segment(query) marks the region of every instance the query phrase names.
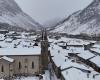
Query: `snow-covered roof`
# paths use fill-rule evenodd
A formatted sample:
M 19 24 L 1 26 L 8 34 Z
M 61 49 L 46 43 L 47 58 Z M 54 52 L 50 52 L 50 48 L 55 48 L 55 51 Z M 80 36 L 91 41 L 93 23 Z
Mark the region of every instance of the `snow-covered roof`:
M 57 67 L 61 67 L 62 75 L 64 76 L 65 80 L 81 80 L 79 79 L 85 80 L 100 80 L 100 76 L 99 73 L 95 72 L 92 67 L 87 66 L 84 64 L 74 62 L 70 61 L 73 59 L 67 58 L 68 57 L 68 53 L 80 53 L 78 54 L 77 55 L 85 59 L 89 59 L 93 62 L 98 65 L 100 65 L 99 63 L 100 63 L 99 61 L 100 57 L 96 58 L 95 56 L 97 56 L 88 50 L 84 50 L 84 47 L 79 47 L 69 46 L 65 49 L 64 49 L 58 45 L 65 45 L 66 45 L 66 43 L 68 42 L 68 44 L 76 45 L 79 44 L 77 45 L 85 44 L 89 44 L 91 42 L 96 42 L 94 41 L 83 40 L 77 39 L 66 38 L 62 38 L 58 40 L 50 39 L 49 38 L 49 42 L 51 42 L 53 43 L 50 43 L 50 47 L 49 48 L 51 55 L 54 62 Z M 92 72 L 89 74 L 89 79 L 88 76 L 87 70 Z M 60 43 L 58 42 L 62 41 L 66 42 L 65 44 L 64 43 Z M 95 75 L 98 74 L 95 78 L 95 79 L 92 77 Z M 99 47 L 97 51 L 100 52 L 100 51 Z
M 100 41 L 96 41 L 94 45 L 92 47 L 100 48 Z
M 49 42 L 55 42 L 53 43 L 57 42 L 56 43 L 63 41 L 67 43 L 69 45 L 82 45 L 86 44 L 86 45 L 90 43 L 90 42 L 95 43 L 95 41 L 85 40 L 80 39 L 72 38 L 60 37 L 62 38 L 58 40 L 52 39 L 49 38 Z
M 53 58 L 52 58 L 57 67 L 59 67 L 64 64 L 65 60 L 67 60 L 67 59 L 64 55 L 60 54 L 55 55 Z
M 15 60 L 11 58 L 6 56 L 4 56 L 0 58 L 1 59 L 3 59 L 7 61 L 12 62 Z
M 34 46 L 36 47 L 32 48 L 1 48 L 0 51 L 0 56 L 14 55 L 40 55 L 41 53 L 41 48 L 39 47 Z
M 96 52 L 99 53 L 100 53 L 100 48 L 91 48 L 91 50 Z
M 94 55 L 94 54 L 88 51 L 84 51 L 84 53 L 82 50 L 81 54 L 79 54 L 77 55 L 85 59 L 88 59 L 96 55 Z
M 93 71 L 89 74 L 79 69 L 72 67 L 68 69 L 62 71 L 62 74 L 65 79 L 66 80 L 100 80 L 100 73 L 95 72 L 97 71 L 90 70 Z M 95 78 L 92 77 L 95 76 Z
M 83 72 L 82 71 L 75 68 L 70 68 L 70 69 L 63 71 L 62 70 L 63 77 L 64 75 L 65 80 L 92 80 L 88 78 L 87 79 L 87 74 Z
M 0 79 L 0 80 L 4 80 L 5 79 Z
M 61 69 L 64 69 L 70 67 L 76 67 L 82 69 L 89 70 L 88 67 L 85 66 L 81 64 L 74 62 L 72 62 L 69 60 L 65 62 L 61 67 Z
M 54 56 L 58 54 L 63 54 L 61 55 L 67 56 L 67 51 L 64 49 L 63 49 L 57 45 L 51 44 L 53 45 L 50 45 L 49 49 L 51 53 L 51 56 Z
M 68 48 L 67 52 L 70 53 L 80 53 L 77 55 L 85 59 L 88 59 L 94 56 L 94 54 L 87 50 L 84 50 L 83 46 L 82 48 L 80 47 L 68 47 Z
M 100 66 L 100 56 L 97 56 L 89 60 L 95 63 L 99 68 Z

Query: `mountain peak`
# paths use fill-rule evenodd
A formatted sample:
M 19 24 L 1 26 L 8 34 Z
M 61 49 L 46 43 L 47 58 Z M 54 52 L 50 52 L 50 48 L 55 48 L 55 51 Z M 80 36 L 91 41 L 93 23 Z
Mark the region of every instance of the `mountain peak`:
M 3 14 L 1 13 L 5 14 L 12 13 L 12 14 L 16 14 L 23 11 L 21 9 L 14 0 L 0 0 L 0 13 Z
M 21 10 L 21 9 L 14 0 L 0 0 L 0 24 L 4 24 L 2 23 L 7 24 L 9 24 L 11 27 L 14 26 L 13 28 L 22 28 L 28 30 L 35 30 L 40 28 L 41 26 L 39 23 L 34 20 L 28 15 Z M 1 25 L 0 27 L 2 27 Z

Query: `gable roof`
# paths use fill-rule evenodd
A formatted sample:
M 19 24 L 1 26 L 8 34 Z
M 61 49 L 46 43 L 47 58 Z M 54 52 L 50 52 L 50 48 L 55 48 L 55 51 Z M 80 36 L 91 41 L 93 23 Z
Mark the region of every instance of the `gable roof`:
M 0 58 L 0 60 L 3 59 L 9 62 L 14 62 L 14 59 L 11 58 L 6 56 L 4 56 Z
M 0 51 L 0 56 L 20 56 L 20 55 L 24 56 L 25 54 L 25 56 L 34 55 L 41 55 L 41 48 L 36 46 L 33 48 L 1 48 Z

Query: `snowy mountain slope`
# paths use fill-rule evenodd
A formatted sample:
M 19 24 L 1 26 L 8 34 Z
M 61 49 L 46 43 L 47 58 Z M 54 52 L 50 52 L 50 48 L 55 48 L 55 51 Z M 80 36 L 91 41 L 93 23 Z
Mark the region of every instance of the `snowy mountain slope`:
M 64 22 L 64 23 L 61 24 L 56 27 L 53 31 L 54 32 L 58 32 L 72 34 L 76 34 L 74 35 L 79 34 L 83 34 L 84 33 L 90 35 L 97 35 L 97 37 L 100 33 L 100 0 L 94 0 L 91 4 L 84 9 L 85 10 L 78 11 L 68 17 Z
M 3 23 L 5 23 L 18 28 L 22 28 L 27 30 L 31 30 L 31 29 L 35 30 L 40 28 L 42 26 L 31 18 L 31 17 L 24 13 L 16 3 L 14 0 L 0 0 L 0 21 L 1 25 Z

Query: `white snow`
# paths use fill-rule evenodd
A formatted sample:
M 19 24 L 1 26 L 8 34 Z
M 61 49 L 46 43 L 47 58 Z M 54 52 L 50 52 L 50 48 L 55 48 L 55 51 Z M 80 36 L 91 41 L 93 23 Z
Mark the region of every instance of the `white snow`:
M 0 56 L 4 56 L 3 55 L 5 56 L 10 55 L 40 55 L 41 53 L 41 48 L 39 47 L 36 47 L 32 48 L 5 48 L 7 49 L 4 48 L 0 49 Z
M 62 64 L 64 65 L 61 65 L 61 69 L 63 69 L 71 67 L 75 67 L 86 70 L 89 70 L 89 68 L 82 64 L 81 64 L 74 62 L 70 61 L 72 60 L 67 60 L 67 61 Z
M 12 62 L 15 60 L 6 56 L 4 56 L 0 58 L 1 59 L 8 60 L 6 61 Z
M 57 67 L 61 67 L 63 78 L 64 76 L 65 80 L 99 80 L 100 76 L 100 74 L 97 72 L 96 72 L 90 67 L 83 63 L 77 63 L 76 61 L 74 62 L 71 61 L 75 58 L 71 59 L 73 58 L 68 58 L 68 53 L 75 53 L 73 54 L 80 53 L 76 55 L 78 55 L 78 56 L 83 58 L 85 59 L 89 59 L 93 62 L 98 65 L 100 65 L 99 62 L 100 64 L 99 60 L 100 62 L 99 58 L 100 60 L 99 56 L 97 56 L 89 51 L 90 50 L 84 50 L 84 46 L 82 47 L 67 46 L 67 47 L 68 48 L 64 49 L 61 47 L 59 46 L 66 46 L 66 43 L 70 45 L 81 45 L 88 44 L 92 42 L 94 43 L 97 41 L 92 41 L 77 39 L 73 39 L 69 38 L 61 37 L 62 38 L 57 40 L 53 39 L 49 39 L 49 42 L 51 42 L 50 45 L 49 49 L 51 53 L 51 56 L 53 56 L 52 59 Z M 81 69 L 92 71 L 91 72 L 88 77 L 88 73 L 80 70 Z M 96 75 L 95 77 L 95 78 L 92 77 L 95 75 Z M 69 69 L 68 69 L 69 67 L 73 67 Z M 95 74 L 99 74 L 97 75 Z M 60 43 L 61 42 L 63 43 Z M 77 69 L 78 68 L 80 69 Z
M 84 51 L 84 53 L 81 49 L 80 54 L 77 55 L 85 59 L 88 59 L 96 55 L 94 55 L 94 54 L 88 51 Z
M 14 0 L 8 0 L 10 1 L 6 0 L 0 0 L 0 15 L 1 13 L 0 18 L 0 23 L 6 23 L 12 26 L 20 27 L 25 29 L 28 30 L 34 29 L 35 31 L 37 29 L 38 30 L 41 25 L 32 19 L 31 17 L 24 13 L 16 3 Z
M 32 40 L 36 39 L 36 35 L 32 38 L 33 37 L 28 37 L 27 39 L 27 37 L 15 40 L 11 39 L 13 38 L 7 37 L 4 39 L 6 40 L 0 41 L 0 47 L 1 45 L 0 52 L 0 56 L 14 55 L 40 55 L 41 54 L 41 50 L 40 43 L 38 43 L 38 46 L 34 46 L 35 42 L 35 41 Z M 21 37 L 25 35 L 25 33 L 24 35 L 22 32 Z M 2 36 L 1 33 L 0 35 Z
M 65 33 L 75 35 L 86 34 L 90 36 L 99 36 L 100 32 L 100 28 L 99 25 L 100 27 L 99 20 L 97 20 L 97 17 L 93 14 L 99 14 L 100 12 L 99 11 L 100 7 L 99 9 L 100 4 L 93 6 L 93 4 L 97 4 L 95 0 L 95 2 L 90 5 L 92 6 L 87 7 L 84 9 L 79 11 L 72 14 L 68 17 L 67 18 L 64 22 L 59 25 L 56 26 L 54 30 L 50 31 L 52 32 Z M 84 23 L 85 20 L 89 20 L 88 21 Z M 82 15 L 80 15 L 81 12 Z M 93 18 L 90 17 L 95 17 Z M 83 24 L 82 22 L 83 20 Z M 96 12 L 98 13 L 95 13 Z
M 70 69 L 63 71 L 62 70 L 63 77 L 64 75 L 65 80 L 89 80 L 91 79 L 87 78 L 87 74 L 83 72 L 80 70 L 74 68 L 70 68 Z
M 89 60 L 95 63 L 99 68 L 100 66 L 100 56 L 97 56 Z
M 91 48 L 91 50 L 96 52 L 100 53 L 100 48 Z
M 16 80 L 39 80 L 39 78 L 37 77 L 24 77 L 15 79 Z
M 48 70 L 47 71 L 46 69 L 45 74 L 41 75 L 43 76 L 43 79 L 39 79 L 39 77 L 34 77 L 36 76 L 32 77 L 23 77 L 15 79 L 16 80 L 50 80 L 50 74 Z M 54 72 L 52 77 L 51 75 L 52 80 L 61 80 L 57 78 Z

